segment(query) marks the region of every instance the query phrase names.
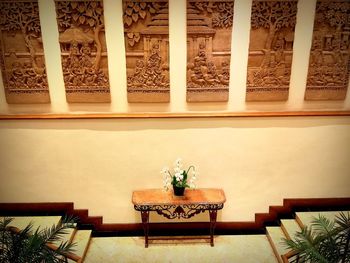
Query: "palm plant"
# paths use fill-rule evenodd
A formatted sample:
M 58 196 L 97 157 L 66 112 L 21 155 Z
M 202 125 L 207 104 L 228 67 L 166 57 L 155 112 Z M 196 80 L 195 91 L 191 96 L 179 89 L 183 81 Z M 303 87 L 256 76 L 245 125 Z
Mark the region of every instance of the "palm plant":
M 0 223 L 0 262 L 9 263 L 31 263 L 54 262 L 52 263 L 61 262 L 66 262 L 65 255 L 73 252 L 73 246 L 76 245 L 69 242 L 60 242 L 63 235 L 67 233 L 67 228 L 70 228 L 74 226 L 74 218 L 70 217 L 66 217 L 62 219 L 62 224 L 54 225 L 50 228 L 39 229 L 39 228 L 32 232 L 33 225 L 32 223 L 28 224 L 23 230 L 20 230 L 15 227 L 9 226 L 13 219 L 14 218 L 4 218 Z M 52 244 L 60 243 L 58 246 Z
M 326 263 L 343 263 L 350 262 L 350 250 L 349 246 L 350 238 L 350 216 L 349 212 L 345 213 L 342 212 L 336 216 L 335 220 L 331 221 L 321 214 L 313 220 L 310 227 L 305 227 L 299 232 L 297 232 L 294 240 L 282 239 L 287 248 L 296 252 L 300 261 L 297 262 Z

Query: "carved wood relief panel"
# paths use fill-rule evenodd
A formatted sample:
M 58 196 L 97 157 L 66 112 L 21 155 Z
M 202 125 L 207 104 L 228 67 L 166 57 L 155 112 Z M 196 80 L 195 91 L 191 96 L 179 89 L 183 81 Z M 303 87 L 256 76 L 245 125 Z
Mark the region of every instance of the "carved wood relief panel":
M 45 68 L 45 62 L 41 34 L 41 30 L 39 16 L 38 2 L 36 0 L 24 1 L 10 0 L 12 1 L 0 1 L 0 62 L 7 103 L 46 103 L 50 102 L 47 78 Z
M 168 0 L 123 0 L 123 16 L 127 74 L 127 94 L 128 102 L 169 102 L 170 98 L 169 58 L 169 19 Z
M 246 101 L 282 101 L 288 99 L 293 51 L 294 31 L 296 22 L 297 6 L 297 0 L 253 0 L 252 9 L 250 38 L 248 64 Z
M 344 100 L 345 98 L 349 82 L 350 62 L 349 54 L 350 50 L 350 2 L 345 0 L 340 1 L 318 0 L 317 3 L 313 34 L 312 46 L 310 56 L 307 80 L 307 86 L 305 94 L 305 100 Z
M 55 0 L 57 21 L 59 30 L 59 40 L 61 51 L 61 56 L 67 102 L 110 102 L 110 94 L 108 73 L 107 50 L 106 45 L 104 28 L 103 5 L 102 0 L 93 0 L 77 1 L 73 0 L 67 1 Z
M 231 37 L 233 24 L 234 6 L 234 1 L 222 0 L 212 0 L 208 1 L 198 0 L 187 0 L 187 102 L 200 102 L 211 101 L 213 102 L 228 101 L 230 72 L 231 46 Z

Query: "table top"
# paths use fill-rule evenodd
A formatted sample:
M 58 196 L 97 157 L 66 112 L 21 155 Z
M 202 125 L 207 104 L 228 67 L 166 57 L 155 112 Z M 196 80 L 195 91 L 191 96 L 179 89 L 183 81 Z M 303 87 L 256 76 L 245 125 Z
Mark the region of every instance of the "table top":
M 173 192 L 172 190 L 166 191 L 162 189 L 147 189 L 143 190 L 133 191 L 132 198 L 132 203 L 135 205 L 175 205 L 198 204 L 223 204 L 226 200 L 224 192 L 222 189 L 207 188 L 191 189 L 186 188 L 185 191 L 184 196 L 174 196 Z

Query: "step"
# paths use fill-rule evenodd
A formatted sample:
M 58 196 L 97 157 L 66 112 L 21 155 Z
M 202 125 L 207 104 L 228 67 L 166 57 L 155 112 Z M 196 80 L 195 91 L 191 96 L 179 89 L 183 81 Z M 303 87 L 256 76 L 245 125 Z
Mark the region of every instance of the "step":
M 73 243 L 77 244 L 72 248 L 74 249 L 73 253 L 82 258 L 83 260 L 85 256 L 90 242 L 91 236 L 91 230 L 76 230 L 73 240 Z M 73 262 L 75 261 L 69 260 L 67 261 L 69 262 Z
M 10 225 L 18 228 L 22 230 L 23 229 L 31 222 L 33 226 L 32 229 L 34 232 L 37 228 L 41 229 L 46 228 L 50 228 L 54 225 L 60 224 L 61 216 L 31 216 L 29 217 L 10 217 L 13 218 L 13 219 Z M 4 217 L 0 217 L 0 220 L 3 220 Z
M 282 239 L 282 238 L 286 238 L 281 228 L 282 227 L 275 226 L 277 227 L 266 227 L 267 232 L 267 236 L 269 240 L 277 259 L 278 259 L 279 262 L 282 262 L 281 255 L 282 255 L 288 252 L 288 251 L 283 244 Z
M 68 228 L 64 230 L 65 232 L 65 234 L 61 235 L 61 236 L 60 240 L 53 243 L 54 245 L 58 246 L 62 243 L 68 242 L 72 242 L 75 235 L 76 229 L 77 228 Z
M 281 222 L 281 228 L 285 235 L 287 239 L 293 239 L 294 241 L 296 233 L 301 231 L 301 229 L 299 225 L 295 219 L 282 219 Z
M 310 226 L 313 220 L 319 216 L 320 214 L 324 216 L 328 219 L 332 221 L 336 218 L 336 216 L 340 214 L 340 212 L 348 213 L 350 211 L 315 211 L 311 212 L 296 212 L 296 220 L 301 227 L 306 226 Z

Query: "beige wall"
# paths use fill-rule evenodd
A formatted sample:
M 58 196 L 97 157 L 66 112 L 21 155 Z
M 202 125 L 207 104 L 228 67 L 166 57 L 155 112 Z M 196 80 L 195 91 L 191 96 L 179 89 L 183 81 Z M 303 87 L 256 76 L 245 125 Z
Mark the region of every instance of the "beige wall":
M 268 212 L 268 205 L 281 205 L 283 198 L 308 197 L 339 197 L 350 196 L 349 158 L 350 154 L 350 117 L 323 117 L 311 118 L 293 117 L 291 118 L 250 118 L 200 119 L 124 120 L 70 120 L 30 121 L 0 121 L 1 173 L 0 202 L 21 202 L 74 201 L 77 208 L 88 208 L 92 215 L 104 215 L 105 222 L 130 223 L 139 221 L 139 217 L 134 211 L 131 202 L 131 194 L 134 189 L 162 187 L 161 168 L 166 165 L 171 166 L 177 157 L 182 157 L 187 165 L 194 164 L 199 170 L 198 187 L 218 187 L 224 189 L 227 197 L 227 203 L 219 219 L 225 221 L 252 220 L 256 212 Z
M 77 208 L 88 208 L 91 215 L 103 215 L 106 223 L 128 223 L 139 222 L 139 215 L 134 212 L 130 199 L 132 190 L 143 188 L 158 188 L 162 186 L 162 177 L 159 172 L 164 165 L 170 166 L 177 157 L 182 157 L 188 165 L 193 164 L 199 169 L 198 187 L 223 187 L 227 196 L 227 203 L 220 216 L 221 221 L 252 221 L 256 212 L 268 212 L 268 205 L 281 205 L 283 198 L 308 197 L 350 197 L 350 117 L 288 117 L 281 118 L 136 119 L 56 120 L 30 120 L 0 121 L 0 168 L 0 202 L 32 202 L 63 201 L 74 202 Z M 39 0 L 47 68 L 52 105 L 7 105 L 4 99 L 3 88 L 0 87 L 0 114 L 25 113 L 145 112 L 246 111 L 332 110 L 350 110 L 350 96 L 343 102 L 303 102 L 313 20 L 314 0 L 299 0 L 298 24 L 296 30 L 290 96 L 288 102 L 260 103 L 244 103 L 249 32 L 249 25 L 251 1 L 236 0 L 232 49 L 230 99 L 228 103 L 209 103 L 187 104 L 185 100 L 186 37 L 185 28 L 185 0 L 170 0 L 170 32 L 171 104 L 128 104 L 126 100 L 125 58 L 122 26 L 121 1 L 104 0 L 112 102 L 108 104 L 67 104 L 65 98 L 53 1 Z

